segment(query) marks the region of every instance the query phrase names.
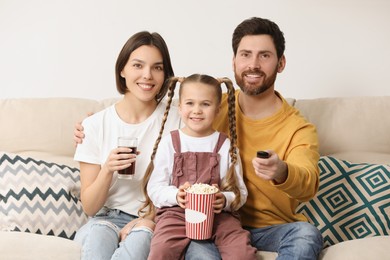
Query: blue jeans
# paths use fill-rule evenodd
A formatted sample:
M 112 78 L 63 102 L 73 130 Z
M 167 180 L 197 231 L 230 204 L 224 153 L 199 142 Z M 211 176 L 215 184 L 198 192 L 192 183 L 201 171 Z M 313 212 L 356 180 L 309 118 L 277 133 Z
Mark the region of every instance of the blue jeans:
M 152 232 L 146 228 L 137 228 L 131 231 L 124 241 L 119 243 L 119 231 L 129 222 L 137 217 L 125 213 L 119 210 L 103 208 L 93 217 L 87 222 L 76 234 L 74 240 L 82 245 L 82 259 L 85 260 L 133 259 L 138 260 L 138 259 L 142 260 L 147 259 L 150 247 L 150 241 L 152 236 Z
M 103 208 L 83 226 L 77 232 L 74 240 L 82 245 L 82 260 L 118 260 L 122 259 L 141 260 L 146 260 L 150 250 L 150 243 L 152 236 L 152 232 L 146 228 L 134 228 L 125 239 L 119 243 L 119 231 L 129 222 L 138 217 L 124 213 L 119 210 Z M 210 241 L 192 241 L 187 249 L 185 256 L 186 260 L 221 259 L 218 251 L 215 245 Z
M 187 248 L 186 254 L 185 255 L 185 259 L 188 260 L 205 260 L 203 259 L 212 260 L 218 260 L 222 259 L 217 248 L 213 242 L 209 240 L 201 241 L 203 240 L 192 240 Z
M 256 247 L 258 250 L 276 252 L 278 253 L 278 260 L 294 259 L 301 260 L 312 260 L 317 259 L 319 254 L 323 247 L 323 239 L 321 234 L 317 228 L 306 222 L 294 222 L 285 224 L 270 226 L 262 228 L 247 228 L 250 232 L 252 245 Z

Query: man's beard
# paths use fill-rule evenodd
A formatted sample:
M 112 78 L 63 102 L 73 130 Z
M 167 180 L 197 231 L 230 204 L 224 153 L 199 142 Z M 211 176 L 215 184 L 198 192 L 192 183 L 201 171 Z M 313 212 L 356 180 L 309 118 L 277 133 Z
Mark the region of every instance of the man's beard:
M 275 82 L 277 74 L 277 67 L 272 74 L 268 77 L 267 76 L 263 71 L 259 70 L 248 70 L 244 72 L 239 75 L 235 70 L 235 79 L 237 84 L 244 93 L 251 96 L 255 96 L 260 94 L 264 92 L 273 86 Z M 244 82 L 244 75 L 247 74 L 252 74 L 250 73 L 261 75 L 264 79 L 263 83 L 258 86 L 256 86 L 253 84 Z

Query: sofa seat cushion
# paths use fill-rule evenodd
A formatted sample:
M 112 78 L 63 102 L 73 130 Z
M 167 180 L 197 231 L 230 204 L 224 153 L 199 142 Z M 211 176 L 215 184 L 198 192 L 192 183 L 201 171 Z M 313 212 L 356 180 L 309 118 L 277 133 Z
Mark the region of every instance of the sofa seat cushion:
M 71 240 L 59 237 L 41 235 L 22 232 L 0 232 L 0 259 L 24 260 L 28 259 L 51 260 L 70 260 L 81 259 L 81 246 Z
M 342 242 L 324 249 L 320 254 L 319 260 L 345 260 L 349 259 L 353 260 L 384 259 L 390 259 L 388 249 L 389 244 L 390 246 L 390 236 L 378 236 L 374 237 L 369 237 L 362 239 L 357 239 L 349 241 Z
M 297 211 L 303 213 L 309 220 L 314 225 L 319 229 L 324 238 L 325 246 L 333 245 L 343 241 L 362 238 L 386 235 L 390 235 L 390 165 L 383 164 L 351 163 L 347 161 L 337 159 L 333 157 L 323 156 L 319 160 L 320 176 L 320 183 L 318 192 L 312 200 L 300 204 Z
M 79 169 L 38 160 L 9 153 L 0 153 L 0 230 L 5 231 L 20 231 L 58 236 L 71 239 L 73 238 L 76 232 L 86 221 L 87 217 L 83 211 L 81 203 L 79 199 L 80 188 Z
M 318 260 L 353 260 L 384 259 L 389 259 L 389 255 L 387 247 L 390 245 L 390 236 L 378 236 L 374 237 L 369 237 L 362 239 L 357 239 L 343 242 L 333 245 L 322 250 L 319 256 Z M 275 260 L 277 257 L 277 253 L 273 252 L 258 251 L 257 256 L 257 260 Z

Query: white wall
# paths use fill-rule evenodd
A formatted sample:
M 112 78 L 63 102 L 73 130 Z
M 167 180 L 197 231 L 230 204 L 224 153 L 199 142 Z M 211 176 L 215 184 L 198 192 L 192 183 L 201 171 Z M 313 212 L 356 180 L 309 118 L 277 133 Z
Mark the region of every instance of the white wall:
M 285 97 L 308 98 L 339 96 L 390 95 L 390 75 L 388 71 L 390 58 L 390 0 L 302 0 L 286 1 L 242 0 L 238 1 L 220 0 L 136 0 L 0 0 L 0 98 L 27 97 L 78 97 L 99 99 L 117 96 L 114 77 L 114 64 L 120 50 L 127 39 L 134 33 L 141 30 L 157 31 L 164 37 L 169 47 L 176 75 L 185 76 L 196 72 L 233 78 L 231 66 L 232 53 L 231 46 L 231 36 L 234 29 L 242 20 L 254 16 L 269 18 L 279 24 L 286 37 L 287 68 L 278 78 L 276 87 Z

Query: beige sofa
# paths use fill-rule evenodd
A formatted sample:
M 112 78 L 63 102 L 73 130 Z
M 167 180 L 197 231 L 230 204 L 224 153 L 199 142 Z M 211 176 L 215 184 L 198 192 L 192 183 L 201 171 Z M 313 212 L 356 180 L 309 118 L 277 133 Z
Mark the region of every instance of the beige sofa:
M 101 110 L 116 100 L 110 99 L 101 101 L 72 98 L 45 98 L 43 99 L 10 99 L 0 100 L 0 210 L 0 259 L 80 259 L 80 247 L 70 239 L 79 226 L 85 222 L 86 218 L 77 199 L 79 187 L 77 164 L 72 160 L 74 151 L 73 130 L 75 122 L 81 120 L 88 112 Z M 301 204 L 300 209 L 323 233 L 326 246 L 319 258 L 324 260 L 351 259 L 390 259 L 387 247 L 390 243 L 390 197 L 390 118 L 387 114 L 390 109 L 390 97 L 362 97 L 360 98 L 328 98 L 305 100 L 289 100 L 306 118 L 317 126 L 319 136 L 321 157 L 320 163 L 321 175 L 321 186 L 317 197 L 309 202 Z M 259 252 L 258 259 L 275 259 L 277 253 Z M 24 232 L 10 231 L 19 230 Z

